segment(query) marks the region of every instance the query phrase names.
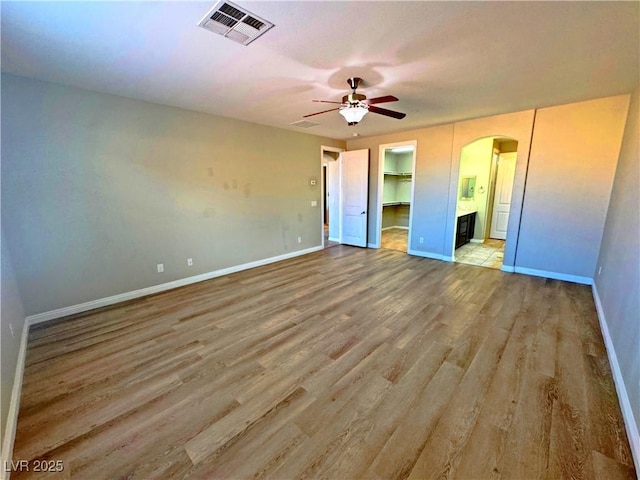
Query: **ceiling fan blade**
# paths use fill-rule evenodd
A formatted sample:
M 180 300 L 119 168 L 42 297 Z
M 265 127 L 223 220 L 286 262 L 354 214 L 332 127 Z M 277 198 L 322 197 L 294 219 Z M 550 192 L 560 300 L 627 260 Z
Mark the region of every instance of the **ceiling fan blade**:
M 319 100 L 312 100 L 313 102 L 324 103 L 338 104 L 342 104 L 342 102 L 331 101 Z
M 365 101 L 365 103 L 370 104 L 374 104 L 390 102 L 398 101 L 398 97 L 397 99 L 396 97 L 391 95 L 387 95 L 387 96 L 378 97 Z
M 402 119 L 406 117 L 405 113 L 398 112 L 382 108 L 373 106 L 369 106 L 369 111 L 375 113 L 387 116 L 398 119 Z
M 339 110 L 340 107 L 336 108 L 335 108 L 323 111 L 310 114 L 306 115 L 303 116 L 303 118 L 311 117 L 312 116 L 321 114 L 337 110 Z

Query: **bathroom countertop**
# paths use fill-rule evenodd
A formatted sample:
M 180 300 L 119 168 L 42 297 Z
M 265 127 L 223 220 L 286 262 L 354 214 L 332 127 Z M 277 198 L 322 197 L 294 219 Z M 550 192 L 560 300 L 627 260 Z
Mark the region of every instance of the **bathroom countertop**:
M 457 217 L 463 216 L 471 213 L 475 213 L 477 212 L 477 208 L 475 206 L 471 207 L 466 207 L 466 206 L 462 208 L 457 208 L 456 215 L 457 213 Z

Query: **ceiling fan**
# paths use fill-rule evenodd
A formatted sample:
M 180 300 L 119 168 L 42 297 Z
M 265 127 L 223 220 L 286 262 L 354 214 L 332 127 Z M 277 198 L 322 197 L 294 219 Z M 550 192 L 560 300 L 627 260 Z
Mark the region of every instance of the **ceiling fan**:
M 319 100 L 313 100 L 314 102 L 338 104 L 342 106 L 327 110 L 303 116 L 303 118 L 338 110 L 341 115 L 345 118 L 349 125 L 355 125 L 360 122 L 367 112 L 371 112 L 398 119 L 403 119 L 407 114 L 378 107 L 373 104 L 375 104 L 398 101 L 398 98 L 390 95 L 374 98 L 367 100 L 366 96 L 355 92 L 362 81 L 360 77 L 351 77 L 346 81 L 353 92 L 342 97 L 342 102 Z

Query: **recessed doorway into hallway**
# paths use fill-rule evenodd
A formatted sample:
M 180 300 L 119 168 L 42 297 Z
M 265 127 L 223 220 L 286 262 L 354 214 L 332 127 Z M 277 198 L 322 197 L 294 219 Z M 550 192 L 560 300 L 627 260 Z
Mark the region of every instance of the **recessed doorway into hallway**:
M 343 149 L 333 147 L 321 146 L 321 157 L 322 175 L 320 184 L 322 189 L 321 198 L 322 213 L 321 213 L 322 243 L 323 247 L 326 248 L 340 244 L 340 224 L 339 220 L 340 212 L 340 170 L 339 159 Z

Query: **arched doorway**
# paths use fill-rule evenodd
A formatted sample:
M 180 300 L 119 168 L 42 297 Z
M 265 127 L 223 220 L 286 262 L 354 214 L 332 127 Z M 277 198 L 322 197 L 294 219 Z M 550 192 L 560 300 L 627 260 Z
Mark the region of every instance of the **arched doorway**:
M 507 240 L 511 201 L 514 183 L 518 141 L 507 137 L 493 136 L 479 139 L 464 146 L 461 150 L 456 201 L 456 217 L 455 222 L 453 260 L 462 263 L 498 269 L 502 268 L 505 248 Z

